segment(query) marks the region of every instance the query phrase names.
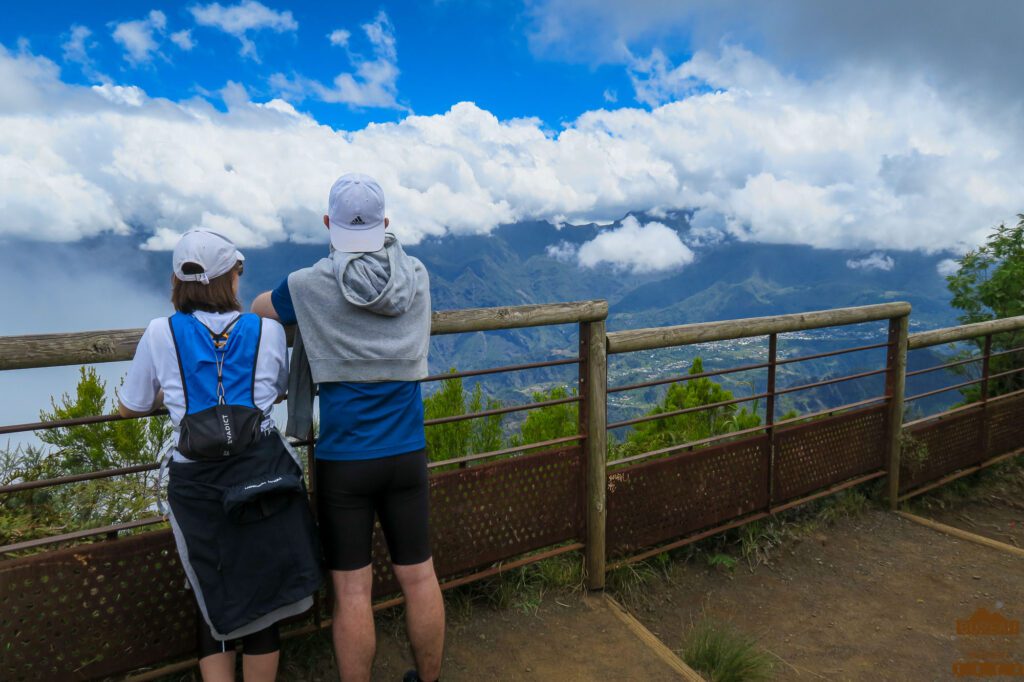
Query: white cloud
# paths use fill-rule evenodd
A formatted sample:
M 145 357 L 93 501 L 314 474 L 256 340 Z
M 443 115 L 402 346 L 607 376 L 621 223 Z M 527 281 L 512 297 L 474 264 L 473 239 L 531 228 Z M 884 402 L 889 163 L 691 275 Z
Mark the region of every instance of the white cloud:
M 546 249 L 546 254 L 550 257 L 560 262 L 567 263 L 575 261 L 578 253 L 578 246 L 566 241 L 563 241 L 556 244 L 550 245 Z
M 3 307 L 6 318 L 3 335 L 54 333 L 87 329 L 142 328 L 151 318 L 171 312 L 168 288 L 152 289 L 153 278 L 145 272 L 131 242 L 117 246 L 93 245 L 87 255 L 73 245 L 26 244 L 0 249 L 0 290 L 5 292 Z M 6 424 L 38 421 L 40 409 L 50 409 L 50 396 L 74 391 L 78 378 L 79 367 L 74 366 L 0 372 L 0 411 Z M 95 366 L 111 394 L 126 370 L 128 363 L 104 363 Z M 30 433 L 0 437 L 0 445 L 40 442 Z M 104 305 L 110 301 L 117 301 L 117 305 Z
M 300 102 L 309 95 L 324 102 L 348 104 L 353 107 L 373 107 L 409 110 L 397 101 L 397 80 L 399 73 L 394 28 L 386 14 L 382 9 L 372 21 L 361 26 L 372 48 L 373 58 L 367 58 L 348 49 L 350 33 L 341 29 L 333 31 L 328 37 L 333 45 L 344 46 L 348 52 L 350 61 L 355 68 L 354 73 L 344 72 L 335 77 L 331 86 L 327 86 L 317 81 L 298 75 L 290 77 L 278 72 L 271 77 L 271 84 L 284 96 Z
M 617 269 L 628 270 L 635 273 L 650 272 L 679 268 L 693 262 L 694 254 L 682 241 L 675 231 L 661 223 L 651 222 L 642 226 L 634 216 L 626 216 L 619 228 L 603 231 L 594 238 L 580 246 L 576 255 L 579 266 L 592 268 L 604 263 L 610 264 Z
M 68 38 L 62 45 L 62 52 L 64 61 L 76 63 L 83 65 L 92 65 L 92 60 L 88 53 L 89 46 L 85 43 L 92 34 L 91 30 L 85 26 L 81 25 L 72 25 L 69 34 Z
M 93 34 L 88 27 L 81 25 L 71 25 L 67 40 L 61 44 L 63 62 L 78 64 L 85 76 L 91 80 L 105 83 L 110 81 L 109 77 L 98 71 L 89 51 L 95 47 L 96 43 L 89 40 Z
M 694 220 L 692 226 L 683 237 L 685 242 L 689 247 L 694 248 L 708 247 L 718 245 L 726 240 L 727 234 L 717 227 L 711 226 L 698 226 Z
M 471 103 L 459 103 L 444 113 L 346 131 L 324 126 L 284 101 L 253 102 L 243 87 L 229 84 L 222 93 L 227 112 L 196 98 L 180 102 L 148 97 L 138 86 L 83 87 L 65 83 L 51 60 L 0 48 L 0 237 L 68 241 L 107 232 L 137 232 L 155 249 L 191 226 L 225 221 L 245 245 L 322 239 L 320 220 L 331 181 L 345 171 L 363 171 L 376 176 L 386 190 L 392 224 L 406 242 L 448 233 L 487 233 L 499 224 L 540 219 L 562 222 L 611 222 L 634 210 L 695 210 L 696 245 L 727 235 L 735 239 L 873 251 L 914 248 L 961 251 L 980 242 L 991 226 L 1013 217 L 1024 203 L 1024 130 L 972 116 L 926 82 L 894 83 L 875 72 L 847 71 L 817 82 L 782 76 L 767 63 L 739 49 L 718 59 L 696 54 L 688 70 L 715 87 L 650 110 L 633 108 L 589 111 L 554 133 L 538 119 L 501 120 Z M 607 237 L 588 251 L 597 258 Z
M 108 83 L 92 86 L 92 90 L 100 95 L 108 101 L 117 104 L 122 104 L 134 107 L 141 107 L 144 102 L 148 99 L 144 90 L 136 86 L 121 86 Z
M 784 69 L 817 77 L 847 68 L 880 68 L 899 79 L 925 73 L 941 90 L 956 91 L 967 100 L 984 100 L 979 108 L 984 111 L 986 105 L 1005 106 L 1006 99 L 1021 101 L 1024 91 L 1024 42 L 1019 40 L 1019 28 L 1024 22 L 1024 2 L 987 2 L 980 11 L 965 11 L 960 3 L 937 3 L 932 0 L 863 0 L 853 3 L 789 0 L 760 3 L 738 0 L 639 0 L 612 3 L 606 0 L 531 0 L 527 4 L 527 34 L 531 49 L 540 56 L 593 64 L 629 62 L 629 49 L 649 53 L 653 47 L 676 53 L 692 53 L 717 49 L 724 35 L 729 41 L 758 46 L 759 53 Z
M 936 264 L 936 269 L 939 274 L 944 277 L 956 274 L 960 270 L 960 265 L 955 259 L 945 259 Z
M 182 51 L 190 51 L 195 47 L 196 43 L 191 34 L 191 29 L 185 29 L 171 34 L 170 38 Z
M 875 252 L 866 257 L 858 259 L 848 259 L 846 263 L 848 268 L 856 270 L 878 270 L 887 272 L 892 270 L 895 266 L 895 260 L 891 257 L 879 252 Z
M 206 5 L 192 6 L 189 10 L 198 25 L 216 28 L 237 38 L 241 44 L 240 55 L 260 61 L 254 43 L 248 34 L 253 31 L 270 30 L 279 33 L 298 30 L 298 24 L 290 11 L 276 11 L 255 0 L 243 0 L 236 5 L 224 6 L 217 2 Z
M 328 37 L 330 43 L 335 46 L 340 46 L 344 47 L 348 45 L 349 38 L 351 37 L 351 33 L 349 31 L 342 29 L 336 29 L 329 34 Z
M 133 67 L 150 61 L 159 48 L 157 35 L 163 34 L 166 28 L 166 15 L 158 10 L 151 10 L 145 19 L 130 21 L 116 24 L 112 34 L 114 41 L 121 45 L 125 52 L 124 57 Z
M 606 102 L 613 103 L 618 102 L 618 97 L 617 92 L 613 89 L 605 89 L 603 92 L 603 98 Z

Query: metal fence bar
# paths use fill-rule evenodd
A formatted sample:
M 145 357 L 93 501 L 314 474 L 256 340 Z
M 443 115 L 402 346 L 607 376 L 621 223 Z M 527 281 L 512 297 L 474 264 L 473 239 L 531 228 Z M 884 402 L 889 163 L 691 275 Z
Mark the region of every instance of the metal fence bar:
M 720 441 L 727 440 L 766 430 L 764 425 L 743 429 L 682 444 L 670 446 L 656 450 L 643 453 L 624 458 L 608 461 L 608 467 L 618 466 L 640 460 L 690 449 Z
M 107 535 L 150 525 L 155 525 L 166 521 L 164 516 L 155 516 L 134 521 L 71 532 L 60 535 L 41 538 L 0 546 L 0 554 L 7 554 L 43 546 L 76 540 L 94 536 Z
M 887 369 L 879 369 L 830 379 L 806 384 L 778 389 L 776 394 L 781 395 L 821 387 L 834 384 L 878 375 L 886 373 Z
M 422 383 L 441 381 L 451 379 L 480 376 L 515 371 L 527 370 L 547 367 L 576 364 L 580 361 L 576 358 L 563 359 L 503 366 L 497 368 L 451 372 L 441 374 L 429 375 L 421 380 Z
M 563 404 L 579 402 L 581 399 L 579 396 L 564 398 L 499 408 L 466 414 L 425 420 L 423 425 L 430 426 L 499 415 Z
M 167 410 L 162 408 L 140 417 L 123 417 L 118 414 L 97 415 L 82 417 L 0 426 L 0 435 L 4 435 L 22 432 L 93 425 L 134 419 L 164 416 L 168 414 Z
M 904 402 L 908 402 L 950 391 L 976 384 L 982 383 L 983 379 L 976 379 L 929 391 L 912 395 L 905 398 Z
M 906 372 L 905 376 L 908 377 L 917 376 L 936 371 L 978 362 L 984 359 L 980 356 L 961 360 L 955 361 L 925 368 Z
M 858 352 L 889 347 L 889 343 L 879 343 L 855 347 L 802 356 L 778 359 L 776 365 L 782 365 L 831 357 Z
M 959 406 L 943 412 L 918 418 L 913 420 L 904 422 L 903 427 L 905 430 L 920 424 L 949 417 L 966 411 L 977 410 L 979 405 L 977 402 Z M 993 398 L 993 402 L 999 398 L 1000 397 Z
M 620 386 L 610 387 L 607 392 L 612 393 L 638 389 L 702 378 L 707 378 L 768 368 L 770 363 L 765 362 L 738 366 L 725 369 L 708 371 L 696 374 L 679 376 Z M 781 365 L 824 358 L 861 351 L 887 347 L 886 342 L 810 355 L 776 360 L 776 365 Z
M 769 363 L 757 363 L 719 370 L 715 370 L 694 374 L 690 374 L 638 383 L 613 387 L 609 387 L 608 393 L 614 393 L 643 388 L 698 379 L 725 375 L 763 369 L 767 367 Z
M 690 413 L 704 411 L 721 407 L 757 400 L 763 398 L 770 397 L 769 393 L 766 392 L 749 396 L 745 396 L 740 398 L 687 408 L 683 408 L 667 412 L 649 415 L 608 424 L 608 430 L 612 430 L 623 427 L 645 422 L 669 418 Z
M 990 353 L 990 357 L 998 357 L 1011 354 L 1024 352 L 1024 346 L 1020 347 L 1017 347 L 1010 349 Z
M 988 378 L 990 380 L 999 378 L 1019 373 L 1024 372 L 1024 367 L 1021 367 L 989 375 Z
M 448 465 L 466 463 L 488 458 L 511 454 L 524 453 L 552 446 L 586 439 L 585 434 L 578 434 L 539 442 L 468 455 L 450 459 L 428 462 L 428 470 Z
M 155 462 L 114 469 L 109 469 L 51 478 L 26 481 L 0 486 L 0 494 L 12 493 L 73 483 L 157 470 L 160 465 Z
M 775 427 L 780 427 L 803 422 L 824 416 L 833 416 L 838 412 L 866 406 L 887 400 L 892 396 L 887 394 L 838 406 L 815 412 L 799 415 L 799 416 L 775 422 Z

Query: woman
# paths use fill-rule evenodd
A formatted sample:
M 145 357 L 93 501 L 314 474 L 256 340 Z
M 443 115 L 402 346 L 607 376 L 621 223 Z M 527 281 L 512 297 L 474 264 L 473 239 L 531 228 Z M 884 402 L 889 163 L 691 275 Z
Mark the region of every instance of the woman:
M 143 334 L 119 395 L 122 416 L 142 416 L 166 405 L 175 429 L 176 441 L 170 452 L 168 495 L 171 524 L 180 556 L 202 617 L 198 619 L 198 653 L 204 681 L 234 680 L 234 639 L 242 639 L 245 681 L 275 680 L 279 657 L 278 621 L 307 610 L 320 583 L 319 552 L 298 458 L 277 431 L 269 412 L 287 387 L 287 348 L 283 327 L 277 322 L 242 313 L 237 291 L 245 259 L 230 240 L 214 231 L 195 229 L 183 235 L 174 250 L 171 299 L 177 314 L 153 320 Z

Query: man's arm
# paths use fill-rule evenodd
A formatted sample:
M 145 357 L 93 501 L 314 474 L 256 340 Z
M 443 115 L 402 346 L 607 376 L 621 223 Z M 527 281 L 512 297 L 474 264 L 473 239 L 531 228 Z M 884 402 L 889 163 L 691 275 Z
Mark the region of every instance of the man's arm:
M 251 311 L 261 317 L 275 320 L 280 322 L 281 320 L 273 304 L 271 290 L 258 295 L 252 302 Z
M 288 278 L 285 278 L 276 289 L 258 295 L 254 300 L 251 307 L 252 312 L 264 318 L 275 320 L 286 326 L 297 324 L 297 318 L 288 283 Z

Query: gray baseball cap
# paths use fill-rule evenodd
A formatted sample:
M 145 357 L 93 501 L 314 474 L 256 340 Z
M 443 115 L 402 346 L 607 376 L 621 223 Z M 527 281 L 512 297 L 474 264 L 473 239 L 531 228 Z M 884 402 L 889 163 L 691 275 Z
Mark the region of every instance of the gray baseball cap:
M 362 174 L 351 173 L 339 177 L 330 189 L 328 214 L 331 243 L 337 251 L 353 253 L 377 251 L 383 247 L 385 236 L 385 204 L 383 191 L 380 186 L 372 177 Z
M 220 233 L 204 228 L 196 228 L 185 233 L 179 240 L 173 252 L 173 269 L 175 277 L 182 282 L 197 281 L 207 285 L 213 279 L 231 271 L 239 261 L 245 261 L 244 255 L 237 249 L 232 241 Z M 185 263 L 194 263 L 203 269 L 200 273 L 187 274 L 182 271 Z

